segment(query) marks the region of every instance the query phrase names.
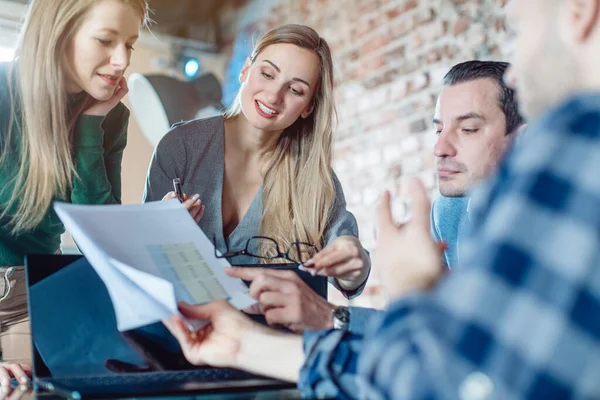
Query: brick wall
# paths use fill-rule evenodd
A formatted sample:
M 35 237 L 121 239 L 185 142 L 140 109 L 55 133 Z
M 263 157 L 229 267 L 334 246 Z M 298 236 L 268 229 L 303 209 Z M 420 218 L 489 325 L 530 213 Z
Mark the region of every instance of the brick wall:
M 229 43 L 223 51 L 231 53 L 235 37 L 242 31 L 246 34 L 261 33 L 275 26 L 286 23 L 301 23 L 313 27 L 329 42 L 335 59 L 336 93 L 339 122 L 335 135 L 335 169 L 343 185 L 349 208 L 358 219 L 362 243 L 370 250 L 374 246 L 375 209 L 380 192 L 387 187 L 397 194 L 401 177 L 417 175 L 422 178 L 433 196 L 437 196 L 432 149 L 436 139 L 430 126 L 442 78 L 452 65 L 470 59 L 501 59 L 500 46 L 503 40 L 503 10 L 506 0 L 260 0 L 249 1 L 236 0 L 223 16 L 223 23 Z M 378 275 L 374 270 L 365 294 L 354 302 L 360 305 L 380 307 L 384 304 L 377 281 Z M 332 302 L 343 302 L 337 293 L 332 293 Z

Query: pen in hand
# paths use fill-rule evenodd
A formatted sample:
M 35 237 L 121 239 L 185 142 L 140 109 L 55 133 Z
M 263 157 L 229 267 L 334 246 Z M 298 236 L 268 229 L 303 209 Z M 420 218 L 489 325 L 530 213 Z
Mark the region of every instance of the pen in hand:
M 174 191 L 167 193 L 163 199 L 164 200 L 175 198 L 177 198 L 184 208 L 188 210 L 190 214 L 193 218 L 196 223 L 199 223 L 204 214 L 205 206 L 200 200 L 200 195 L 198 194 L 193 195 L 191 198 L 186 198 L 186 195 L 183 193 L 181 181 L 179 178 L 175 178 L 171 181 L 173 182 Z
M 184 202 L 184 196 L 183 194 L 181 182 L 179 178 L 175 178 L 174 180 L 173 178 L 173 184 L 175 193 L 178 200 L 182 203 Z

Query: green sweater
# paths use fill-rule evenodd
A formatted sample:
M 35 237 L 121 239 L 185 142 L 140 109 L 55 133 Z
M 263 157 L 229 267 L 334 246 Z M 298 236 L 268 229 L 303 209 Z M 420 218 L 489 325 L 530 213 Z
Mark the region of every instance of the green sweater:
M 121 202 L 121 164 L 123 152 L 126 145 L 129 110 L 120 102 L 106 117 L 81 115 L 77 119 L 74 134 L 73 153 L 75 169 L 77 174 L 67 199 L 55 199 L 79 204 L 112 204 Z M 28 253 L 43 254 L 55 253 L 60 247 L 60 236 L 66 230 L 51 206 L 46 212 L 42 221 L 34 230 L 15 235 L 11 234 L 7 221 L 0 220 L 0 266 L 23 265 L 24 256 Z M 9 157 L 0 164 L 0 207 L 5 207 L 13 191 L 19 164 L 21 135 L 18 124 L 13 124 L 12 146 L 18 151 L 9 152 Z M 10 116 L 9 96 L 6 83 L 6 64 L 0 64 L 0 140 L 0 152 L 4 144 Z M 74 109 L 83 99 L 84 95 L 74 95 L 69 100 L 70 108 Z

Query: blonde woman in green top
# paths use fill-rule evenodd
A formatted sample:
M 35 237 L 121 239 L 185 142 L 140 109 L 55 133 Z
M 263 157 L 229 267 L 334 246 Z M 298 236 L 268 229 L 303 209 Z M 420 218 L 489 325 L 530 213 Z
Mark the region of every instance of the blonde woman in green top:
M 6 390 L 11 374 L 25 380 L 30 368 L 20 362 L 30 358 L 30 344 L 27 335 L 12 335 L 28 325 L 24 281 L 23 258 L 26 253 L 54 253 L 59 251 L 60 237 L 64 228 L 51 206 L 54 199 L 82 204 L 121 203 L 121 160 L 127 137 L 128 109 L 119 101 L 128 93 L 124 73 L 129 65 L 134 43 L 148 18 L 148 8 L 145 0 L 31 0 L 13 63 L 0 65 L 0 268 L 0 319 L 0 344 L 4 363 L 0 367 L 0 386 Z

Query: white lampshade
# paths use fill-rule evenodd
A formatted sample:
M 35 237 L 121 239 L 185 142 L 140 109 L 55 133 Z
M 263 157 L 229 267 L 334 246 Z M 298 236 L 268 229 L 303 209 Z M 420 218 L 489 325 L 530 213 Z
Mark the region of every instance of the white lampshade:
M 145 76 L 138 73 L 132 73 L 128 79 L 129 93 L 129 98 L 134 116 L 140 125 L 144 135 L 152 146 L 156 145 L 174 123 L 212 116 L 220 114 L 223 107 L 221 100 L 221 86 L 213 74 L 204 74 L 195 79 L 188 81 L 183 81 L 163 75 L 151 75 Z
M 168 117 L 158 94 L 150 82 L 144 75 L 137 73 L 132 73 L 129 78 L 128 83 L 130 94 L 130 101 L 133 113 L 145 136 L 152 146 L 156 146 L 162 137 L 170 128 Z

